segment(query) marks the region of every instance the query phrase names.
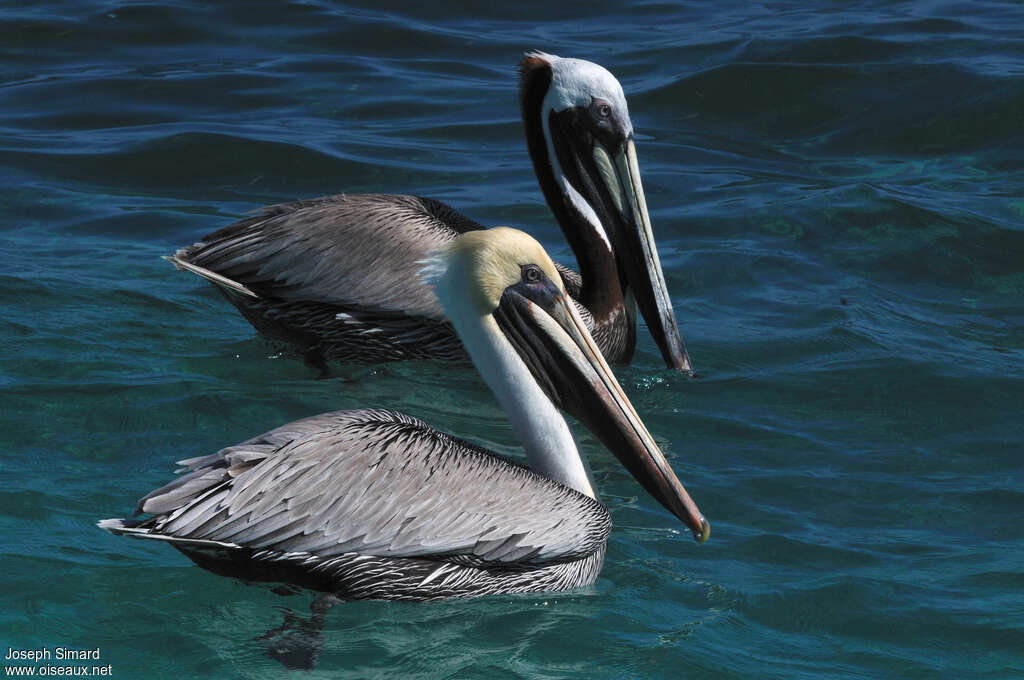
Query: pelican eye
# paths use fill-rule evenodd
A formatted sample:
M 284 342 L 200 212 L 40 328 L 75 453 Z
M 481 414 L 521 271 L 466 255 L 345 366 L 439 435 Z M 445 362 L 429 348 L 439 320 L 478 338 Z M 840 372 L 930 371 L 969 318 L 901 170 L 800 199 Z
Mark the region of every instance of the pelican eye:
M 540 282 L 543 278 L 543 273 L 537 265 L 530 264 L 530 265 L 522 265 L 522 281 L 529 284 Z
M 590 107 L 591 115 L 598 119 L 609 119 L 612 114 L 612 108 L 608 101 L 603 99 L 593 98 Z

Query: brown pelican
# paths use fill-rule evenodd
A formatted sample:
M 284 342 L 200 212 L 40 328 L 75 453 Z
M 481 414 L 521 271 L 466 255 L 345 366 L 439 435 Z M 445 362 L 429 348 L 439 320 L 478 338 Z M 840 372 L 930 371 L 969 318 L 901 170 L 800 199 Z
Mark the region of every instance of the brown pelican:
M 567 589 L 595 582 L 602 565 L 611 522 L 608 511 L 599 503 L 560 408 L 575 416 L 607 446 L 646 490 L 689 528 L 700 543 L 707 539 L 710 528 L 627 399 L 566 292 L 557 270 L 535 239 L 511 228 L 467 232 L 427 261 L 423 269 L 473 361 L 507 413 L 529 461 L 528 468 L 396 412 L 368 409 L 328 413 L 294 422 L 213 454 L 180 461 L 189 472 L 140 499 L 136 513 L 151 513 L 149 518 L 102 520 L 98 526 L 116 534 L 169 542 L 199 565 L 217 573 L 258 581 L 279 581 L 330 593 L 330 598 L 416 600 Z M 322 625 L 323 611 L 315 608 L 314 625 Z
M 484 228 L 446 205 L 430 199 L 400 195 L 339 195 L 266 207 L 260 214 L 224 227 L 167 259 L 213 282 L 260 332 L 295 346 L 310 363 L 323 367 L 326 360 L 388 361 L 407 359 L 465 359 L 465 354 L 432 291 L 415 277 L 416 263 L 429 252 L 465 232 Z M 643 191 L 625 97 L 618 81 L 600 65 L 533 51 L 520 62 L 520 102 L 529 150 L 542 191 L 577 258 L 580 274 L 558 267 L 570 294 L 608 361 L 629 362 L 636 346 L 636 305 L 643 315 L 668 367 L 691 370 L 664 280 Z

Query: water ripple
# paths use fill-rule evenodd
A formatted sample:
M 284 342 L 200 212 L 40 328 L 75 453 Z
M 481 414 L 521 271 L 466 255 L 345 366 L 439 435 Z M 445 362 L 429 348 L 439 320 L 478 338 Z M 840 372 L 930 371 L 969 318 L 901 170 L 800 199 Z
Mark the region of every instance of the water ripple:
M 470 370 L 419 363 L 381 367 L 337 367 L 326 380 L 257 337 L 215 291 L 158 259 L 264 204 L 343 191 L 411 192 L 443 199 L 485 224 L 507 223 L 531 230 L 561 260 L 573 260 L 541 198 L 522 139 L 514 62 L 531 47 L 600 61 L 619 75 L 629 98 L 645 186 L 669 287 L 698 373 L 690 379 L 665 371 L 646 331 L 632 366 L 616 369 L 637 409 L 716 530 L 700 549 L 587 432 L 578 439 L 615 524 L 605 570 L 596 586 L 569 594 L 430 604 L 346 603 L 330 613 L 317 677 L 505 677 L 1013 677 L 1023 673 L 1020 505 L 1024 335 L 1022 110 L 1024 106 L 1024 16 L 1014 3 L 846 5 L 679 5 L 652 0 L 579 6 L 500 4 L 468 10 L 445 3 L 116 1 L 87 4 L 55 1 L 13 5 L 0 13 L 0 329 L 6 350 L 0 378 L 6 488 L 0 493 L 5 643 L 17 647 L 97 644 L 119 677 L 166 675 L 267 677 L 278 672 L 252 639 L 279 623 L 278 605 L 304 612 L 309 596 L 285 598 L 203 572 L 172 551 L 99 533 L 94 520 L 131 511 L 139 494 L 166 481 L 178 459 L 212 452 L 288 420 L 342 407 L 392 406 L 508 455 L 522 456 L 497 403 Z

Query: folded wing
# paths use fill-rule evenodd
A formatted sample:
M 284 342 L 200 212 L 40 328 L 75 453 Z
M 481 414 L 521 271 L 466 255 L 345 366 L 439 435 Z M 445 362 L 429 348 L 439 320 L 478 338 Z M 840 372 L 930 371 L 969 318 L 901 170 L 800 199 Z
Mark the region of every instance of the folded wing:
M 141 511 L 158 513 L 149 531 L 165 537 L 289 553 L 311 553 L 323 558 L 349 553 L 387 557 L 417 557 L 477 565 L 538 565 L 573 560 L 589 555 L 603 545 L 610 529 L 610 517 L 596 501 L 470 444 L 437 431 L 413 418 L 390 411 L 360 410 L 325 414 L 290 424 L 212 455 L 181 462 L 190 472 L 140 501 Z

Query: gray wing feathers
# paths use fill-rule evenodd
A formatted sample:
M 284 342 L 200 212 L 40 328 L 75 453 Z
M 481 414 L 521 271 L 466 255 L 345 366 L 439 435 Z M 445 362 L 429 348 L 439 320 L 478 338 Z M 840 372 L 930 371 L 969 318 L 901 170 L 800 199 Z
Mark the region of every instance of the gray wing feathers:
M 226 470 L 214 468 L 196 470 L 179 478 L 141 499 L 136 509 L 136 514 L 143 512 L 157 514 L 169 513 L 175 510 L 202 491 L 211 487 L 224 480 L 227 476 Z
M 441 319 L 445 318 L 435 295 L 419 278 L 420 261 L 462 233 L 484 228 L 445 204 L 432 199 L 406 195 L 345 194 L 270 206 L 257 215 L 226 227 L 181 250 L 168 260 L 205 278 L 227 290 L 251 297 L 262 296 L 295 302 L 317 302 L 354 310 Z M 578 297 L 581 281 L 578 273 L 556 263 L 570 296 Z
M 241 443 L 223 449 L 213 454 L 178 461 L 178 465 L 190 472 L 147 494 L 139 502 L 135 513 L 167 514 L 181 510 L 187 501 L 193 500 L 198 491 L 210 488 L 221 482 L 236 477 L 288 443 L 329 427 L 333 424 L 329 414 L 322 414 L 287 424 Z
M 235 544 L 253 549 L 313 553 L 323 558 L 346 553 L 399 557 L 447 556 L 473 564 L 543 563 L 577 558 L 591 553 L 606 539 L 610 526 L 606 511 L 596 501 L 539 476 L 522 467 L 432 429 L 412 418 L 389 411 L 362 410 L 331 413 L 291 424 L 214 455 L 182 462 L 193 470 L 185 476 L 188 480 L 162 494 L 155 492 L 145 504 L 163 508 L 191 493 L 186 503 L 156 521 L 154 531 L 183 538 Z
M 284 300 L 321 302 L 368 310 L 444 318 L 433 291 L 419 282 L 419 261 L 466 230 L 483 228 L 438 201 L 411 196 L 391 195 L 340 195 L 268 207 L 261 215 L 244 220 L 207 236 L 202 242 L 178 251 L 175 258 L 213 272 L 258 294 Z
M 187 270 L 199 276 L 224 289 L 228 292 L 238 293 L 253 298 L 259 298 L 257 294 L 244 285 L 221 275 L 199 266 L 192 264 L 176 255 L 162 258 L 174 264 L 179 270 Z

